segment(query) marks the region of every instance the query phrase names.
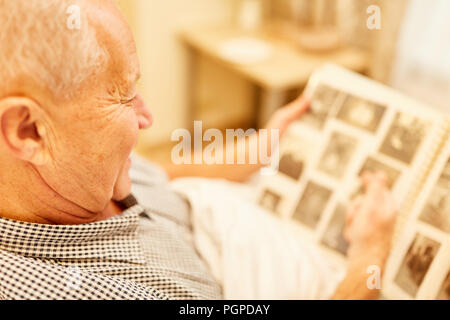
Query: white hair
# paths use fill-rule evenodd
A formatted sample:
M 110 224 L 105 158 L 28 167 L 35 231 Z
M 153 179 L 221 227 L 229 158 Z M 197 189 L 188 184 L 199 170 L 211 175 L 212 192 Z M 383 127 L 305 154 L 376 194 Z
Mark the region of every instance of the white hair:
M 95 73 L 106 67 L 107 53 L 101 46 L 97 40 L 97 34 L 90 22 L 84 9 L 83 2 L 79 0 L 0 0 L 0 92 L 9 86 L 11 82 L 26 77 L 49 90 L 55 97 L 66 98 L 73 95 L 86 79 Z M 79 21 L 71 21 L 74 13 L 80 18 Z M 81 9 L 74 11 L 70 9 Z

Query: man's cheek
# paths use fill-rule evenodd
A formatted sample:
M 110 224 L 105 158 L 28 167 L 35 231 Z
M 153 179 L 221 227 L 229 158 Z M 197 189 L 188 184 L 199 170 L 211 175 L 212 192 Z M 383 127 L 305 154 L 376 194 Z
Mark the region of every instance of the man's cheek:
M 136 145 L 138 141 L 138 131 L 137 127 L 131 125 L 135 123 L 130 123 L 123 131 L 122 136 L 121 149 L 122 147 L 123 151 L 129 155 Z

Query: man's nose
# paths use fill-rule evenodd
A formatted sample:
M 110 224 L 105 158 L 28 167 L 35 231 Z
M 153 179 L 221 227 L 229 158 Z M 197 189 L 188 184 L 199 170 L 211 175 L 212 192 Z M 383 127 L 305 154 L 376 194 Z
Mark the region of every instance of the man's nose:
M 135 108 L 136 113 L 138 117 L 139 129 L 146 129 L 150 127 L 152 125 L 153 121 L 153 117 L 151 113 L 145 103 L 140 93 L 138 93 L 135 98 L 134 106 Z

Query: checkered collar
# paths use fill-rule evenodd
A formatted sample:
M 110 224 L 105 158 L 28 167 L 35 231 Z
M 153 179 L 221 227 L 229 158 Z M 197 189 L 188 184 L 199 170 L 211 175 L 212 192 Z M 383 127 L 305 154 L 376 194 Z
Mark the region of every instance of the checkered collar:
M 141 249 L 137 234 L 137 229 L 139 225 L 139 216 L 146 211 L 141 205 L 135 204 L 130 207 L 120 214 L 105 220 L 87 224 L 77 225 L 56 225 L 38 224 L 19 221 L 4 218 L 0 218 L 0 249 L 24 256 L 45 259 L 61 259 L 65 260 L 90 259 L 116 260 L 137 263 L 145 263 L 144 255 Z

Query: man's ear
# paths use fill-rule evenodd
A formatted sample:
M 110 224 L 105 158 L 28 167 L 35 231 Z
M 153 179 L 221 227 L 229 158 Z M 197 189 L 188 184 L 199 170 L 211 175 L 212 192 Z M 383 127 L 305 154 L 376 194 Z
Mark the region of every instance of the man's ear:
M 33 100 L 25 97 L 8 97 L 0 100 L 0 141 L 3 142 L 5 148 L 14 156 L 22 160 L 30 162 L 36 165 L 41 165 L 45 163 L 46 155 L 44 140 L 40 131 L 43 131 L 39 122 L 42 108 Z

